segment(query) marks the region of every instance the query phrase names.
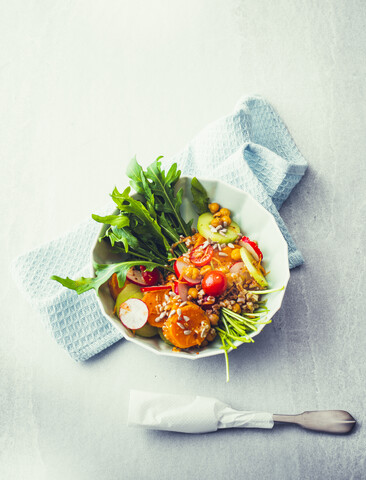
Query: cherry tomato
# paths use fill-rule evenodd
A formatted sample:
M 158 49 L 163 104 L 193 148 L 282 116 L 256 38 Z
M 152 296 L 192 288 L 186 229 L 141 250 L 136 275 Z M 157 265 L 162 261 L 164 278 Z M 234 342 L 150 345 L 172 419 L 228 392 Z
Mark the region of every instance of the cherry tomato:
M 195 266 L 200 267 L 207 265 L 211 261 L 214 251 L 211 245 L 209 245 L 203 248 L 203 243 L 192 250 L 190 254 L 190 260 Z
M 155 285 L 158 283 L 160 275 L 158 269 L 155 268 L 154 270 L 150 271 L 146 271 L 146 267 L 144 266 L 140 266 L 142 277 L 147 286 L 150 286 Z
M 227 280 L 225 274 L 218 270 L 214 270 L 207 273 L 204 277 L 202 283 L 202 287 L 204 291 L 207 295 L 214 296 L 219 296 L 224 293 L 227 287 Z

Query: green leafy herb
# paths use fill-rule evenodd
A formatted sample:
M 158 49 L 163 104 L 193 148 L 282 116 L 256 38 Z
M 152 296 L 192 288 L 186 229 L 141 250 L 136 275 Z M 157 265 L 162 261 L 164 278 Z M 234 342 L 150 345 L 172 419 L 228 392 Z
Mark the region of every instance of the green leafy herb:
M 162 211 L 165 213 L 167 219 L 175 229 L 179 235 L 187 236 L 191 234 L 191 222 L 186 224 L 180 213 L 180 209 L 183 197 L 183 187 L 175 192 L 175 187 L 180 177 L 181 172 L 177 168 L 177 164 L 173 163 L 166 174 L 161 168 L 161 163 L 159 160 L 163 157 L 158 157 L 158 159 L 149 166 L 145 172 L 145 176 L 149 181 L 149 191 L 145 194 L 146 200 L 152 202 L 153 199 L 155 209 L 159 215 Z M 132 180 L 135 185 L 136 183 L 137 173 Z M 133 171 L 136 173 L 136 165 Z
M 160 157 L 144 171 L 134 157 L 130 163 L 127 170 L 131 185 L 139 195 L 139 199 L 130 196 L 130 186 L 121 192 L 116 187 L 112 192 L 111 196 L 118 208 L 118 214 L 104 216 L 92 215 L 93 220 L 109 226 L 100 240 L 109 239 L 113 251 L 124 255 L 125 261 L 116 264 L 106 265 L 95 265 L 96 278 L 82 278 L 75 280 L 56 276 L 50 277 L 66 287 L 74 290 L 78 293 L 82 293 L 93 288 L 97 291 L 102 284 L 108 280 L 113 273 L 117 273 L 120 286 L 124 284 L 128 269 L 137 265 L 144 265 L 150 269 L 157 268 L 173 271 L 168 265 L 175 254 L 171 247 L 171 243 L 178 243 L 181 235 L 188 236 L 191 232 L 192 221 L 186 224 L 180 213 L 183 195 L 183 188 L 175 192 L 175 187 L 180 177 L 180 172 L 174 163 L 166 173 L 162 170 Z M 185 244 L 179 244 L 178 249 L 183 253 L 187 251 Z
M 191 191 L 193 199 L 193 203 L 195 206 L 198 214 L 200 215 L 208 211 L 209 198 L 206 190 L 196 177 L 193 177 L 191 183 Z
M 111 276 L 115 273 L 117 274 L 118 282 L 119 286 L 122 288 L 126 280 L 126 276 L 129 269 L 137 266 L 144 265 L 147 271 L 151 271 L 155 268 L 159 268 L 173 270 L 169 267 L 154 262 L 140 261 L 131 261 L 112 264 L 100 264 L 94 263 L 94 267 L 96 275 L 95 277 L 82 277 L 76 280 L 73 280 L 68 277 L 66 278 L 62 278 L 58 276 L 52 276 L 51 279 L 57 281 L 67 288 L 77 291 L 76 293 L 81 294 L 92 289 L 98 291 L 101 285 L 108 281 Z
M 111 225 L 115 226 L 119 228 L 122 228 L 129 225 L 129 219 L 127 216 L 121 215 L 110 215 L 102 217 L 95 214 L 92 214 L 92 218 L 96 221 L 100 223 Z

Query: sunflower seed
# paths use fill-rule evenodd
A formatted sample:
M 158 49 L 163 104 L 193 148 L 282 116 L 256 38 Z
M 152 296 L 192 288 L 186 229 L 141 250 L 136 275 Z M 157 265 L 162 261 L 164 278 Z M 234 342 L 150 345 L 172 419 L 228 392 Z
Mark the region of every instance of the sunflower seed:
M 190 317 L 184 315 L 183 318 L 186 322 L 190 321 Z
M 184 335 L 190 335 L 191 334 L 191 330 L 184 330 L 183 334 L 184 332 Z
M 219 256 L 226 257 L 228 256 L 228 254 L 220 251 L 219 254 Z
M 218 233 L 221 234 L 219 235 L 226 236 L 226 231 L 222 230 Z
M 185 301 L 181 303 L 180 306 L 182 307 L 186 305 L 187 305 L 187 301 Z
M 164 296 L 166 302 L 169 302 L 170 300 L 169 296 L 166 294 Z
M 216 228 L 216 231 L 219 231 L 223 228 L 222 225 L 218 225 Z
M 169 317 L 173 316 L 176 312 L 177 311 L 173 309 L 173 310 L 170 311 L 169 316 Z
M 186 327 L 182 324 L 178 322 L 177 323 L 177 324 L 180 328 L 184 330 L 185 328 Z
M 182 312 L 180 308 L 178 308 L 177 311 L 178 316 L 181 317 L 182 316 Z
M 228 247 L 232 248 L 233 250 L 235 248 L 233 244 L 232 243 L 228 243 Z

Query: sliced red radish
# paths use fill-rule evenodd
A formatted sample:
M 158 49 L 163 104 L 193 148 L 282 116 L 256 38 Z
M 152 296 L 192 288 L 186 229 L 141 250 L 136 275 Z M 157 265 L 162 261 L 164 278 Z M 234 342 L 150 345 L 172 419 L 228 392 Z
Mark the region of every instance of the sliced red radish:
M 234 273 L 237 274 L 241 272 L 245 267 L 244 262 L 236 262 L 230 269 L 230 273 Z
M 187 299 L 189 287 L 186 283 L 176 282 L 174 284 L 174 293 L 177 295 L 179 295 L 182 301 L 186 301 Z
M 141 290 L 143 292 L 149 292 L 163 290 L 167 289 L 171 289 L 171 285 L 156 285 L 154 286 L 142 287 Z
M 243 280 L 250 280 L 251 277 L 244 263 L 245 262 L 236 262 L 230 269 L 230 273 L 240 275 Z
M 257 244 L 253 241 L 248 238 L 250 237 L 243 236 L 238 242 L 241 246 L 246 248 L 252 256 L 257 262 L 260 261 L 263 257 L 263 255 L 260 249 Z
M 140 299 L 130 298 L 120 305 L 119 312 L 119 317 L 123 325 L 127 328 L 134 330 L 141 328 L 146 324 L 148 317 L 149 313 L 147 305 Z
M 142 272 L 139 269 L 132 267 L 128 270 L 127 275 L 127 279 L 133 283 L 140 286 L 145 286 L 149 285 L 145 282 Z
M 192 278 L 187 275 L 184 274 L 184 270 L 188 268 L 190 266 L 194 266 L 188 261 L 190 260 L 183 258 L 185 257 L 180 257 L 175 261 L 174 266 L 174 268 L 176 275 L 178 278 L 183 280 L 188 283 L 189 286 L 195 285 L 201 282 L 202 278 L 201 274 L 195 279 Z

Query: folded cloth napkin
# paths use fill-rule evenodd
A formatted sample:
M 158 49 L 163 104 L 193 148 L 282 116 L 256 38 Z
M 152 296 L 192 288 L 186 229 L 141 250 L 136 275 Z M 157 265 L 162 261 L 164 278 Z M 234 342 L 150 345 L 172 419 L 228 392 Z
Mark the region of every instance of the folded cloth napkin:
M 208 397 L 170 394 L 163 394 L 131 390 L 130 395 L 127 426 L 142 427 L 148 429 L 171 431 L 187 433 L 204 433 L 213 432 L 225 428 L 260 428 L 271 429 L 274 425 L 272 413 L 263 412 L 243 411 L 235 410 L 228 405 L 214 398 Z
M 250 193 L 274 216 L 288 244 L 290 269 L 300 265 L 303 259 L 278 212 L 281 205 L 304 174 L 307 164 L 296 146 L 285 125 L 271 106 L 262 97 L 252 96 L 242 98 L 231 114 L 209 125 L 190 142 L 184 150 L 175 156 L 164 160 L 164 167 L 176 161 L 183 174 L 215 178 L 225 181 Z M 74 278 L 91 275 L 90 248 L 101 226 L 89 219 L 66 235 L 19 257 L 14 262 L 14 277 L 24 293 L 40 313 L 45 324 L 57 342 L 77 361 L 88 359 L 121 339 L 121 335 L 103 315 L 97 303 L 94 290 L 80 296 L 49 279 L 52 274 Z

